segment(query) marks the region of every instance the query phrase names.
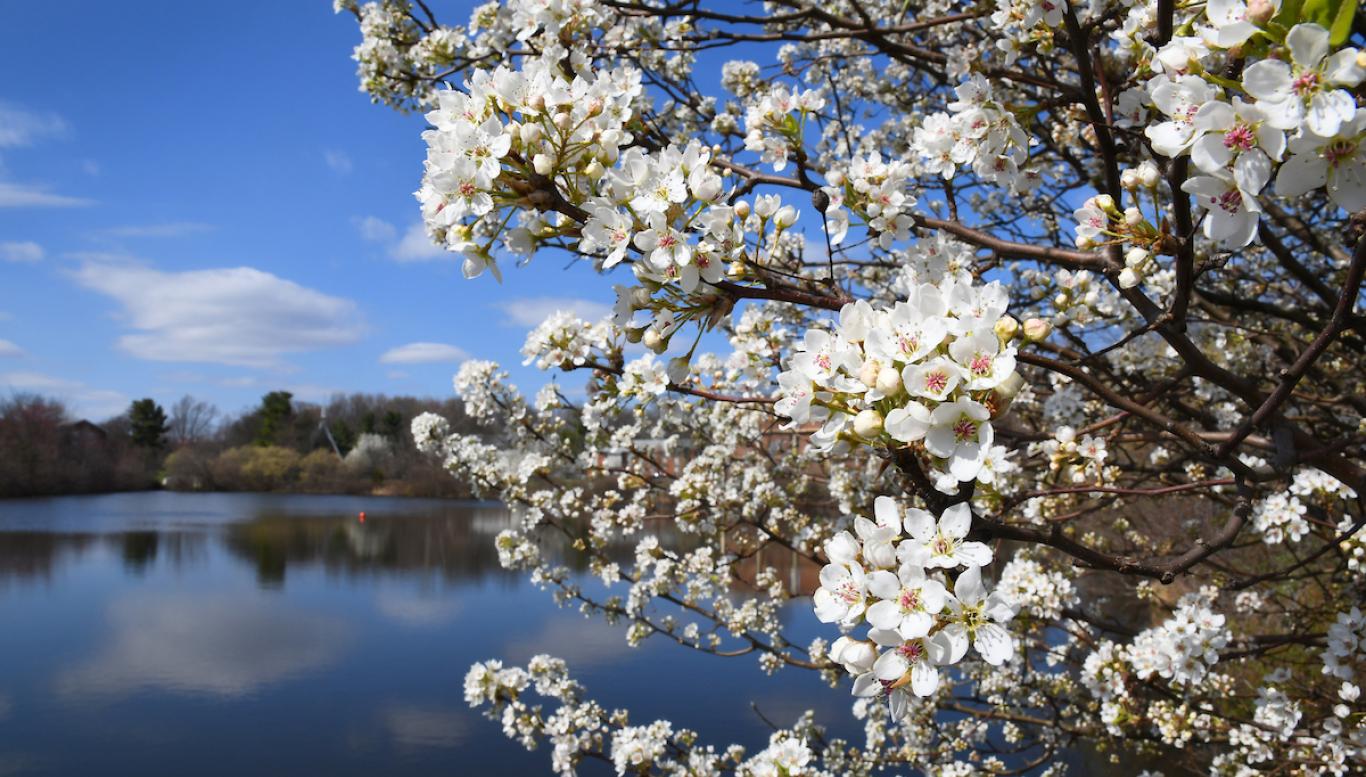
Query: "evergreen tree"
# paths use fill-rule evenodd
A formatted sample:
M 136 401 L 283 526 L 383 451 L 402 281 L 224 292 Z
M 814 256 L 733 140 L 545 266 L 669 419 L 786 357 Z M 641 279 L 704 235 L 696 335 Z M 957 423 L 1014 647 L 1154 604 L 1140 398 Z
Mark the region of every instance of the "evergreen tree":
M 130 429 L 130 435 L 135 446 L 148 449 L 162 449 L 165 445 L 165 436 L 169 428 L 166 414 L 163 408 L 151 398 L 145 398 L 132 402 L 128 414 Z

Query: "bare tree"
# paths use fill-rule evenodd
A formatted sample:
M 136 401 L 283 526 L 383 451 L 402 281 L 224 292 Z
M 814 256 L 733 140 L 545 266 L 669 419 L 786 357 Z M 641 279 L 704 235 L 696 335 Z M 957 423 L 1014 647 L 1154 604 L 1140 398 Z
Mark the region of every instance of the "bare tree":
M 172 406 L 168 434 L 168 438 L 175 447 L 197 443 L 205 440 L 211 436 L 214 430 L 219 413 L 216 407 L 186 394 Z

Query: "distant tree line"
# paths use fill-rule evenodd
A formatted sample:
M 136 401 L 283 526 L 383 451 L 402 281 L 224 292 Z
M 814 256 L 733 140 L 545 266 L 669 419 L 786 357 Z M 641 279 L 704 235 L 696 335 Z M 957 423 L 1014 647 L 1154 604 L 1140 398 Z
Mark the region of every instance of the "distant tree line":
M 75 418 L 60 401 L 32 394 L 16 394 L 0 400 L 0 497 L 102 492 L 163 487 L 177 490 L 294 491 L 317 493 L 374 493 L 422 496 L 465 496 L 465 489 L 435 462 L 416 451 L 409 429 L 412 418 L 427 411 L 443 414 L 454 426 L 472 428 L 458 399 L 440 400 L 367 394 L 337 394 L 325 405 L 296 401 L 289 391 L 271 391 L 256 406 L 236 416 L 224 416 L 211 404 L 186 395 L 166 409 L 150 397 L 134 401 L 124 413 L 100 423 Z

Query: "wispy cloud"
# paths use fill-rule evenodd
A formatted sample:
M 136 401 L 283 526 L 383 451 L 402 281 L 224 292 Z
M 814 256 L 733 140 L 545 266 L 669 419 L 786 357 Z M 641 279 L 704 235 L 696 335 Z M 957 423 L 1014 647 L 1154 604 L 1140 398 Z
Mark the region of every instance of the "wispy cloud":
M 110 237 L 127 238 L 171 238 L 206 232 L 213 230 L 215 226 L 209 224 L 197 222 L 169 222 L 157 224 L 119 226 L 103 230 L 99 234 Z
M 46 186 L 25 184 L 14 182 L 0 181 L 0 208 L 35 207 L 82 207 L 92 205 L 95 201 L 85 198 L 73 197 L 50 192 Z
M 393 241 L 397 235 L 397 230 L 391 223 L 374 216 L 366 216 L 364 217 L 353 217 L 352 222 L 361 238 L 370 242 L 387 243 Z
M 65 135 L 69 130 L 68 124 L 57 114 L 31 111 L 12 103 L 0 102 L 0 148 L 11 148 L 29 146 L 44 138 Z
M 456 255 L 433 243 L 421 223 L 414 223 L 404 234 L 401 240 L 390 248 L 389 254 L 391 258 L 401 262 L 416 262 L 455 258 Z
M 460 361 L 468 358 L 469 354 L 457 346 L 442 343 L 424 342 L 415 342 L 391 349 L 383 354 L 379 359 L 380 363 L 393 364 L 406 364 L 447 362 Z
M 339 175 L 347 175 L 351 173 L 353 169 L 353 164 L 349 155 L 342 151 L 328 149 L 323 152 L 324 161 L 331 170 Z
M 88 262 L 72 274 L 77 283 L 119 301 L 123 309 L 122 317 L 134 332 L 119 337 L 118 347 L 138 358 L 160 361 L 213 363 L 252 367 L 279 366 L 282 355 L 353 343 L 364 330 L 355 303 L 308 288 L 249 266 L 168 273 L 144 265 Z
M 55 113 L 33 111 L 12 103 L 0 101 L 0 149 L 28 147 L 44 139 L 68 135 L 70 128 L 66 121 Z M 92 204 L 92 200 L 53 193 L 48 185 L 0 180 L 0 208 L 37 207 L 78 207 Z M 8 177 L 0 165 L 0 177 Z
M 0 357 L 18 357 L 24 355 L 24 350 L 14 343 L 8 340 L 0 339 Z
M 0 388 L 10 391 L 31 392 L 56 397 L 69 403 L 73 412 L 78 415 L 96 419 L 104 419 L 118 414 L 127 408 L 130 399 L 120 392 L 93 388 L 81 382 L 33 372 L 17 372 L 0 373 Z
M 30 241 L 12 242 L 0 242 L 0 260 L 11 262 L 20 262 L 29 263 L 41 261 L 45 257 L 45 252 L 42 246 L 35 242 Z
M 587 299 L 560 297 L 528 297 L 513 299 L 498 303 L 494 306 L 504 313 L 504 323 L 511 326 L 532 327 L 539 325 L 551 314 L 558 311 L 568 311 L 588 321 L 596 321 L 609 313 L 611 309 L 608 305 Z

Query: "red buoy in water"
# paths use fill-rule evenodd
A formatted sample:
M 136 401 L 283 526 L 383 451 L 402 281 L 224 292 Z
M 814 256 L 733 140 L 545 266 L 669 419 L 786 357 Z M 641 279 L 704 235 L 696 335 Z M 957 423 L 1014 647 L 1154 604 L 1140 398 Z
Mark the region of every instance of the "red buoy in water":
M 362 511 L 359 514 L 358 519 L 360 523 L 364 523 L 365 521 L 365 513 L 366 512 Z

